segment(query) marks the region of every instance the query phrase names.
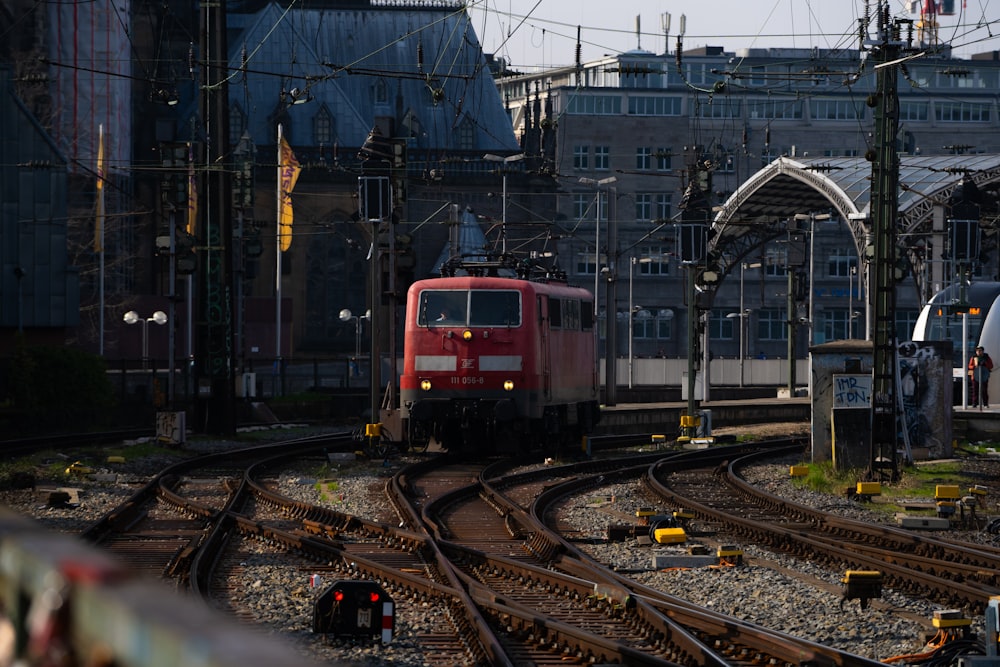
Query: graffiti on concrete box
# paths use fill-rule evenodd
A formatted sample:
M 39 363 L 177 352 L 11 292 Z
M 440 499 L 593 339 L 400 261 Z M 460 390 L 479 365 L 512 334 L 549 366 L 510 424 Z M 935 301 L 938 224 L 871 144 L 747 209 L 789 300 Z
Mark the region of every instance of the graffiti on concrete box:
M 833 379 L 833 408 L 862 408 L 870 406 L 872 391 L 872 376 L 868 374 L 834 374 Z

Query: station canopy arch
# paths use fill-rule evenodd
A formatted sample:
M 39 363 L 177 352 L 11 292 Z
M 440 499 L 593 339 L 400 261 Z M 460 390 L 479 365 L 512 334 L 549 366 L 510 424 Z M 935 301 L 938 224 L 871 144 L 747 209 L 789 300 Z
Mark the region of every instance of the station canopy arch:
M 863 158 L 853 157 L 795 158 L 781 157 L 754 174 L 716 210 L 709 236 L 709 250 L 724 274 L 737 267 L 752 250 L 785 234 L 789 221 L 798 214 L 838 216 L 849 224 L 857 253 L 861 256 L 871 230 L 870 207 L 872 164 Z M 924 235 L 932 231 L 935 207 L 947 207 L 952 194 L 967 175 L 981 190 L 997 189 L 1000 185 L 1000 154 L 920 156 L 900 156 L 897 236 L 901 251 L 909 253 Z M 989 228 L 991 221 L 984 220 L 984 227 Z

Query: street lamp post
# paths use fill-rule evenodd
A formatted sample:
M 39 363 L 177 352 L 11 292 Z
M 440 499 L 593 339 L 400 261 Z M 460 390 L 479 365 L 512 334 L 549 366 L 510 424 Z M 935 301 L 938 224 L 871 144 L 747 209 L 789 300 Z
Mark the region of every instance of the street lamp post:
M 629 282 L 629 311 L 628 332 L 629 336 L 628 355 L 628 385 L 630 389 L 633 387 L 633 377 L 634 355 L 633 351 L 634 335 L 634 319 L 641 310 L 641 306 L 634 305 L 633 300 L 633 281 L 634 271 L 636 264 L 646 264 L 651 263 L 652 259 L 647 257 L 639 258 L 632 256 L 630 261 Z
M 810 225 L 809 230 L 809 287 L 808 316 L 809 346 L 815 345 L 814 306 L 815 297 L 814 290 L 814 283 L 815 267 L 814 262 L 815 252 L 816 220 L 827 220 L 831 219 L 831 214 L 819 214 L 811 213 L 809 214 L 797 214 L 794 216 L 796 220 L 809 220 Z
M 726 317 L 730 319 L 738 319 L 739 333 L 739 387 L 744 387 L 744 360 L 746 356 L 745 343 L 745 321 L 751 311 L 742 307 L 742 298 L 739 312 L 726 314 Z
M 484 154 L 483 159 L 488 161 L 502 163 L 504 167 L 501 169 L 502 177 L 502 213 L 501 236 L 501 249 L 503 254 L 506 255 L 507 249 L 507 236 L 506 232 L 507 218 L 507 182 L 508 168 L 508 164 L 525 159 L 525 155 L 522 153 L 504 157 L 493 154 Z
M 616 342 L 612 326 L 617 326 L 614 314 L 616 305 L 613 298 L 614 276 L 614 268 L 610 262 L 603 273 L 607 283 L 607 307 L 609 315 L 606 319 L 605 376 L 605 404 L 610 405 L 615 405 L 614 368 L 616 361 Z M 599 326 L 597 326 L 599 310 L 599 289 L 602 272 L 600 268 L 600 235 L 601 191 L 602 187 L 611 185 L 617 181 L 616 177 L 613 176 L 601 179 L 596 179 L 581 177 L 579 183 L 593 186 L 597 189 L 596 198 L 595 229 L 595 255 L 594 310 L 595 332 L 595 350 L 599 345 Z M 609 223 L 608 227 L 609 245 L 612 243 L 611 222 L 609 213 Z M 610 258 L 611 247 L 605 251 Z
M 365 315 L 358 316 L 354 316 L 350 309 L 345 308 L 340 311 L 339 316 L 339 320 L 346 322 L 353 320 L 355 323 L 355 360 L 360 359 L 361 349 L 362 329 L 361 320 L 367 320 L 371 318 L 371 312 L 369 309 Z
M 853 339 L 854 335 L 853 299 L 854 283 L 854 277 L 857 273 L 857 265 L 851 265 L 848 272 L 849 281 L 849 290 L 848 325 L 848 339 Z
M 748 269 L 756 269 L 762 267 L 762 262 L 754 262 L 752 263 L 742 262 L 740 272 L 740 299 L 739 303 L 740 333 L 740 387 L 744 386 L 744 361 L 746 354 L 746 349 L 744 335 L 746 320 L 751 310 L 746 308 L 744 300 L 745 272 Z
M 630 262 L 629 281 L 629 290 L 628 333 L 629 338 L 628 343 L 628 385 L 630 390 L 633 386 L 633 364 L 634 354 L 633 350 L 634 334 L 634 325 L 635 307 L 633 303 L 633 276 L 636 259 L 633 255 Z
M 165 324 L 168 319 L 166 314 L 162 311 L 155 311 L 151 317 L 145 318 L 140 317 L 136 311 L 129 311 L 124 314 L 123 319 L 125 323 L 131 325 L 142 322 L 142 357 L 143 369 L 147 368 L 149 359 L 148 346 L 148 326 L 149 322 L 154 322 L 159 325 Z

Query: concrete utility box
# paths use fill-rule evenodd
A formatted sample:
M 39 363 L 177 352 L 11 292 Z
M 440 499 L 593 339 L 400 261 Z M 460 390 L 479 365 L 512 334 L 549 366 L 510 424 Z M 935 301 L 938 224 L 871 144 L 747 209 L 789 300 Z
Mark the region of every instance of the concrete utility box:
M 833 410 L 836 398 L 840 390 L 835 383 L 835 375 L 871 376 L 873 347 L 871 341 L 855 340 L 842 340 L 811 347 L 812 363 L 812 393 L 811 456 L 813 462 L 834 460 L 834 427 Z M 866 405 L 855 405 L 854 421 L 863 418 L 869 411 Z M 840 436 L 846 436 L 848 429 L 855 430 L 845 423 L 840 428 Z M 848 400 L 840 396 L 840 406 L 848 406 Z M 865 457 L 869 447 L 865 444 Z M 846 454 L 840 462 L 846 462 Z M 850 413 L 844 413 L 845 420 Z
M 928 459 L 947 458 L 953 456 L 953 397 L 954 389 L 952 367 L 953 346 L 951 341 L 907 341 L 900 344 L 898 349 L 899 379 L 899 393 L 902 399 L 906 428 L 911 451 L 924 450 Z
M 811 453 L 813 462 L 833 460 L 837 468 L 865 467 L 870 461 L 870 416 L 873 352 L 871 341 L 843 340 L 811 347 L 813 392 L 812 403 Z M 899 371 L 896 397 L 901 404 L 907 439 L 911 451 L 925 452 L 931 459 L 952 456 L 952 396 L 951 343 L 938 341 L 918 342 L 900 343 L 897 354 Z M 900 440 L 898 449 L 903 450 L 906 443 Z
M 844 374 L 833 374 L 833 405 L 830 412 L 831 430 L 832 458 L 837 469 L 865 468 L 870 462 L 871 404 L 871 395 L 872 375 Z

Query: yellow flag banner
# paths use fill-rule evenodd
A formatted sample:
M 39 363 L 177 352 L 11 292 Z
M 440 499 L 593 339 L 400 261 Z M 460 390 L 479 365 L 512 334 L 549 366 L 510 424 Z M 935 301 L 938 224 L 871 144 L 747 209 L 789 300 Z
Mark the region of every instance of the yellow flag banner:
M 190 235 L 194 236 L 196 232 L 196 225 L 198 213 L 198 197 L 197 184 L 194 167 L 193 156 L 193 147 L 191 143 L 188 143 L 188 185 L 187 190 L 188 198 L 186 231 Z
M 281 136 L 280 145 L 279 184 L 280 190 L 280 203 L 278 215 L 279 229 L 279 243 L 281 251 L 287 251 L 290 246 L 292 237 L 293 211 L 291 195 L 300 173 L 300 166 L 292 150 L 285 139 Z
M 99 127 L 99 133 L 97 159 L 96 169 L 97 175 L 96 187 L 97 199 L 95 226 L 94 250 L 97 254 L 103 252 L 103 232 L 105 213 L 104 189 L 105 171 L 104 140 L 103 125 Z

